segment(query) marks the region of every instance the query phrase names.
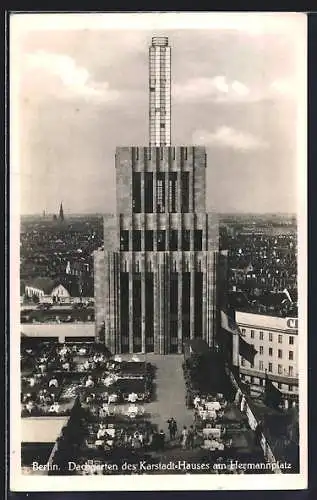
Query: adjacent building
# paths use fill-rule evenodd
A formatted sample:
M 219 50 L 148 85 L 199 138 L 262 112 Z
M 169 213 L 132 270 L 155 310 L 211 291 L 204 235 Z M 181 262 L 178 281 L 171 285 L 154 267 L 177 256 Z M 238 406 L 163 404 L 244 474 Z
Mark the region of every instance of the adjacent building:
M 276 387 L 282 392 L 284 399 L 290 402 L 298 400 L 298 322 L 297 318 L 286 318 L 236 311 L 236 318 L 237 323 L 245 340 L 254 346 L 257 352 L 252 365 L 240 356 L 240 373 L 243 379 L 249 382 L 256 392 L 257 388 L 259 392 L 264 389 L 266 373 Z

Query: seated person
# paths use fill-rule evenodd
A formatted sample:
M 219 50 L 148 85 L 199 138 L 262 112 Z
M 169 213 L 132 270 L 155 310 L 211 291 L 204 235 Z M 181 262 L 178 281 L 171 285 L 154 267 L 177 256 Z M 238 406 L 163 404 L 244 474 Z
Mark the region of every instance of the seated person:
M 83 366 L 85 370 L 89 370 L 90 366 L 90 364 L 88 360 L 86 360 L 83 365 Z
M 143 445 L 144 439 L 144 437 L 142 433 L 138 431 L 137 430 L 134 434 L 134 437 L 140 441 L 141 445 Z
M 115 356 L 114 359 L 114 361 L 121 363 L 122 362 L 122 358 L 119 356 Z
M 32 387 L 34 387 L 36 382 L 35 378 L 33 377 L 32 376 L 29 380 L 29 385 Z
M 136 393 L 132 392 L 133 393 L 130 393 L 128 397 L 128 401 L 134 403 L 138 400 L 138 395 Z
M 25 406 L 25 408 L 27 411 L 27 412 L 31 414 L 33 412 L 34 408 L 35 408 L 34 403 L 33 401 L 28 401 Z
M 94 387 L 94 380 L 93 382 L 92 376 L 88 376 L 88 380 L 87 378 L 85 385 L 86 388 L 90 387 Z
M 66 362 L 62 364 L 62 368 L 67 371 L 70 371 L 70 364 L 67 360 Z
M 86 403 L 91 403 L 93 402 L 95 398 L 95 394 L 91 393 L 92 394 L 88 394 L 86 398 Z
M 118 399 L 118 397 L 116 393 L 113 393 L 109 395 L 108 402 L 111 403 L 116 403 Z
M 42 363 L 40 363 L 39 366 L 40 372 L 43 374 L 46 370 L 46 364 Z
M 108 404 L 104 403 L 102 407 L 101 409 L 100 407 L 100 411 L 99 413 L 101 417 L 110 416 L 110 408 Z
M 200 410 L 199 415 L 204 421 L 207 420 L 208 414 L 207 410 L 203 409 L 204 410 Z
M 53 412 L 58 413 L 60 408 L 60 406 L 58 402 L 54 402 L 51 406 L 50 405 L 49 412 Z
M 115 380 L 113 376 L 111 375 L 106 376 L 103 380 L 102 379 L 104 385 L 107 387 L 108 387 L 113 384 Z
M 105 436 L 106 434 L 106 429 L 104 427 L 100 427 L 97 433 L 97 440 L 99 440 Z
M 116 431 L 115 430 L 114 428 L 107 428 L 106 430 L 106 434 L 108 438 L 108 439 L 113 440 L 115 436 Z
M 138 408 L 135 404 L 131 404 L 128 408 L 127 413 L 128 416 L 133 418 L 137 416 L 138 412 Z
M 78 353 L 81 355 L 85 355 L 87 353 L 87 349 L 83 347 L 80 347 Z
M 196 395 L 193 401 L 194 407 L 197 408 L 199 407 L 201 400 L 199 396 L 200 395 Z
M 55 387 L 57 388 L 59 384 L 58 385 L 58 381 L 55 377 L 53 378 L 49 381 L 49 382 L 48 386 L 51 387 Z

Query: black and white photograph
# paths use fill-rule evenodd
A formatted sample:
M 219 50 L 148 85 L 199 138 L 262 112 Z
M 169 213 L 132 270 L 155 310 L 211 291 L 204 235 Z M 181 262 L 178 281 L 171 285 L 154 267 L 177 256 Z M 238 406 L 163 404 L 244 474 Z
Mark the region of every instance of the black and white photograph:
M 61 491 L 299 489 L 307 487 L 307 318 L 306 155 L 307 18 L 303 13 L 162 13 L 15 13 L 10 14 L 10 343 L 10 491 Z

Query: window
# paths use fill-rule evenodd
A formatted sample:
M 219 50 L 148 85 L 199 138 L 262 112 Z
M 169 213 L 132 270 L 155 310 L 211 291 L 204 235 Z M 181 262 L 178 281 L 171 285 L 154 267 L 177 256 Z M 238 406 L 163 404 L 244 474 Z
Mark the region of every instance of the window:
M 278 335 L 278 343 L 282 343 L 283 337 L 282 335 Z
M 289 392 L 293 392 L 293 385 L 288 385 L 288 390 Z
M 260 340 L 263 340 L 263 331 L 260 331 L 259 336 Z
M 293 351 L 289 351 L 289 360 L 293 360 Z
M 268 366 L 268 371 L 271 372 L 272 372 L 273 369 L 272 364 L 273 363 L 269 363 Z
M 177 212 L 176 208 L 177 190 L 177 173 L 175 172 L 170 172 L 169 175 L 169 211 L 173 213 Z
M 252 375 L 250 379 L 251 384 L 254 384 L 254 378 Z
M 182 233 L 182 250 L 185 251 L 189 251 L 190 249 L 190 230 L 183 230 Z
M 278 374 L 281 375 L 282 373 L 282 365 L 279 364 L 278 367 Z
M 292 345 L 294 344 L 294 337 L 293 336 L 289 336 L 289 344 Z
M 141 251 L 141 231 L 139 230 L 134 230 L 132 234 L 132 241 L 133 251 Z
M 189 211 L 189 172 L 182 172 L 181 175 L 181 212 L 184 213 L 188 213 Z
M 241 329 L 241 335 L 245 337 L 246 333 L 246 331 L 243 327 L 243 329 Z
M 144 207 L 145 213 L 153 213 L 153 173 L 151 172 L 144 172 Z
M 254 339 L 254 330 L 251 329 L 250 334 L 251 339 Z
M 125 230 L 122 230 L 120 234 L 120 250 L 123 251 L 129 251 L 129 231 Z
M 156 211 L 159 213 L 164 213 L 165 211 L 165 173 L 157 173 L 156 197 Z
M 141 211 L 141 176 L 140 172 L 133 172 L 132 177 L 132 194 L 133 212 L 136 213 L 140 213 Z
M 166 249 L 166 234 L 165 230 L 158 230 L 157 233 L 157 250 L 160 251 L 165 251 Z
M 272 332 L 269 332 L 269 341 L 273 341 L 273 336 Z
M 271 348 L 269 348 L 269 356 L 272 356 L 273 354 L 273 349 Z
M 145 250 L 148 251 L 153 251 L 153 231 L 149 230 L 145 230 Z
M 176 230 L 170 230 L 169 235 L 169 250 L 173 251 L 177 251 L 178 249 L 178 231 Z
M 288 373 L 290 377 L 292 377 L 294 373 L 293 366 L 289 366 Z
M 279 349 L 278 352 L 278 358 L 282 359 L 283 355 L 283 353 L 281 349 Z
M 262 355 L 263 355 L 264 350 L 263 346 L 260 346 L 259 349 L 259 354 Z
M 282 384 L 280 382 L 276 385 L 278 385 L 278 389 L 282 389 Z
M 241 366 L 245 366 L 245 359 L 243 358 L 241 358 Z
M 202 249 L 202 230 L 194 230 L 194 250 L 197 251 L 201 251 Z
M 259 361 L 259 370 L 261 370 L 262 372 L 263 368 L 263 361 Z

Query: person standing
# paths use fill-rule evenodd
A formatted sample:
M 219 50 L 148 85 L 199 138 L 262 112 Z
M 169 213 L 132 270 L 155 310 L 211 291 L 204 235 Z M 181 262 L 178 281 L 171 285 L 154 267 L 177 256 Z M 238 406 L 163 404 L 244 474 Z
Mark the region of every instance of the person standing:
M 163 430 L 161 429 L 159 433 L 159 448 L 160 450 L 164 450 L 165 444 L 165 434 Z
M 181 445 L 184 450 L 187 448 L 188 440 L 188 430 L 186 426 L 184 426 L 181 435 Z
M 172 417 L 167 421 L 168 425 L 169 432 L 171 441 L 175 440 L 177 431 L 177 425 L 176 420 Z
M 194 444 L 195 432 L 193 426 L 191 425 L 188 431 L 187 442 L 189 450 L 194 448 Z

